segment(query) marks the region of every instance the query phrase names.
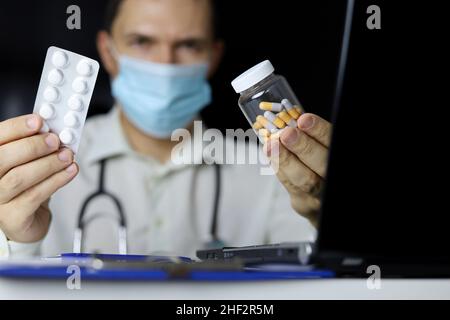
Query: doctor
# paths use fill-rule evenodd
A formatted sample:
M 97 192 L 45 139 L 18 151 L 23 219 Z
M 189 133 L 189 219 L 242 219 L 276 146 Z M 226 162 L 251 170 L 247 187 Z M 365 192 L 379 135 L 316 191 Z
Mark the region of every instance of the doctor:
M 60 141 L 55 134 L 38 134 L 43 122 L 37 115 L 26 115 L 0 123 L 0 256 L 52 255 L 72 251 L 77 248 L 87 252 L 122 252 L 124 248 L 123 237 L 126 228 L 127 253 L 146 254 L 160 252 L 195 257 L 195 250 L 212 241 L 238 246 L 289 241 L 314 241 L 320 186 L 324 176 L 330 125 L 319 117 L 308 114 L 299 118 L 299 128 L 286 131 L 278 142 L 267 144 L 266 151 L 273 161 L 280 161 L 279 177 L 285 189 L 274 176 L 261 176 L 258 166 L 228 165 L 176 165 L 171 160 L 171 152 L 176 143 L 170 140 L 171 132 L 179 127 L 191 130 L 200 110 L 210 103 L 210 89 L 206 79 L 214 73 L 220 61 L 224 45 L 214 35 L 214 0 L 114 0 L 109 3 L 105 29 L 98 34 L 97 45 L 104 67 L 110 75 L 116 104 L 109 114 L 91 118 L 87 123 L 76 161 L 70 150 L 60 148 Z M 181 85 L 180 75 L 189 75 L 192 86 Z M 87 198 L 99 191 L 104 191 L 88 203 Z

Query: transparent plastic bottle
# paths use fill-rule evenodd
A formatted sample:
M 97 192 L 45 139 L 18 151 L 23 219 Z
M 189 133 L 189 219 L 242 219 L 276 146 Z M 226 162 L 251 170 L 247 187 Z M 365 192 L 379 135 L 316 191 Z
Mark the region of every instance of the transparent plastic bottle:
M 275 70 L 271 62 L 267 60 L 259 64 L 248 70 L 232 81 L 232 86 L 236 92 L 240 94 L 239 105 L 242 111 L 260 139 L 264 143 L 271 135 L 280 133 L 287 126 L 296 127 L 296 121 L 302 112 L 302 108 L 299 101 L 287 81 L 283 76 L 274 74 Z

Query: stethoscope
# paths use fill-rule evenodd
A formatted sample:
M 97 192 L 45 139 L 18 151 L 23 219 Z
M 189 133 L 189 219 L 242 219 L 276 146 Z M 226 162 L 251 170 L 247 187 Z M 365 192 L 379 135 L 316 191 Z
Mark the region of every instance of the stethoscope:
M 98 189 L 86 198 L 82 205 L 81 209 L 78 216 L 77 227 L 75 231 L 73 243 L 73 253 L 81 253 L 83 246 L 83 233 L 87 223 L 84 219 L 89 205 L 91 203 L 96 199 L 100 197 L 107 197 L 112 201 L 116 208 L 119 218 L 118 244 L 119 254 L 126 255 L 128 250 L 127 237 L 127 223 L 125 214 L 120 200 L 113 194 L 112 194 L 105 189 L 105 175 L 107 160 L 105 158 L 99 162 L 100 166 L 99 181 Z M 220 248 L 225 246 L 218 236 L 218 217 L 220 201 L 221 187 L 221 168 L 219 164 L 214 164 L 215 178 L 215 188 L 214 203 L 212 211 L 212 217 L 210 229 L 210 241 L 204 244 L 204 248 Z

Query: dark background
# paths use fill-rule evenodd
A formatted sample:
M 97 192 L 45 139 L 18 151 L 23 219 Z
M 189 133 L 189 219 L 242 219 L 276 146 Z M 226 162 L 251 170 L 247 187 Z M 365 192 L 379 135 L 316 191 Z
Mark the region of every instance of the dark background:
M 344 251 L 356 254 L 423 257 L 449 257 L 448 250 L 449 211 L 446 202 L 448 195 L 448 123 L 447 119 L 449 62 L 447 12 L 440 1 L 416 3 L 405 1 L 357 0 L 348 67 L 341 110 L 336 127 L 330 170 L 328 176 L 324 211 L 328 213 L 321 222 L 320 246 L 333 251 Z M 278 72 L 287 78 L 306 110 L 330 120 L 345 5 L 343 0 L 265 1 L 220 0 L 221 32 L 227 44 L 225 59 L 218 73 L 213 79 L 214 103 L 204 111 L 204 118 L 210 126 L 222 129 L 249 126 L 237 106 L 237 97 L 229 83 L 243 71 L 265 59 L 270 59 Z M 102 26 L 104 1 L 48 0 L 42 1 L 0 1 L 0 57 L 4 64 L 0 70 L 0 120 L 18 113 L 31 112 L 46 50 L 50 45 L 56 45 L 97 59 L 94 34 Z M 91 114 L 106 111 L 111 105 L 108 77 L 103 72 L 100 77 L 91 107 Z M 382 9 L 382 31 L 371 31 L 366 28 L 366 7 L 377 3 Z M 82 31 L 66 30 L 66 7 L 77 3 L 82 9 Z
M 450 261 L 449 242 L 450 218 L 448 207 L 449 155 L 448 102 L 450 63 L 448 18 L 444 16 L 446 12 L 440 1 L 421 2 L 378 0 L 357 0 L 356 4 L 343 94 L 339 111 L 336 115 L 332 147 L 321 223 L 320 246 L 332 252 L 344 252 L 349 256 L 367 255 L 375 257 L 403 258 L 424 265 L 434 261 Z M 374 31 L 365 27 L 367 18 L 366 9 L 372 3 L 381 7 L 382 29 Z
M 270 59 L 276 68 L 276 72 L 285 76 L 288 80 L 307 110 L 329 119 L 330 115 L 344 6 L 345 2 L 341 0 L 273 1 L 257 1 L 217 0 L 219 4 L 220 27 L 219 32 L 226 42 L 226 54 L 222 65 L 212 82 L 215 102 L 202 113 L 207 125 L 221 129 L 229 128 L 250 127 L 237 106 L 238 96 L 231 87 L 230 82 L 242 72 L 265 59 Z M 0 1 L 0 41 L 1 45 L 0 58 L 4 65 L 0 70 L 0 120 L 22 113 L 31 112 L 32 110 L 45 54 L 48 47 L 54 45 L 97 59 L 95 43 L 96 32 L 102 27 L 106 0 L 50 0 L 30 1 Z M 91 104 L 90 115 L 108 110 L 112 103 L 107 75 L 102 69 Z M 67 14 L 66 9 L 71 3 L 81 7 L 81 30 L 68 30 L 66 26 Z

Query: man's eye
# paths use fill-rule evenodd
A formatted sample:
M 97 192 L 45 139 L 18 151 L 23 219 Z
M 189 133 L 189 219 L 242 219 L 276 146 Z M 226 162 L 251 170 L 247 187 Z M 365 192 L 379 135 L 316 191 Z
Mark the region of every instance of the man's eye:
M 147 38 L 137 38 L 133 40 L 132 39 L 132 44 L 134 45 L 143 46 L 147 46 L 151 44 L 151 41 Z
M 198 43 L 194 42 L 185 42 L 180 45 L 181 48 L 192 50 L 196 50 L 197 51 L 201 49 L 201 47 Z

